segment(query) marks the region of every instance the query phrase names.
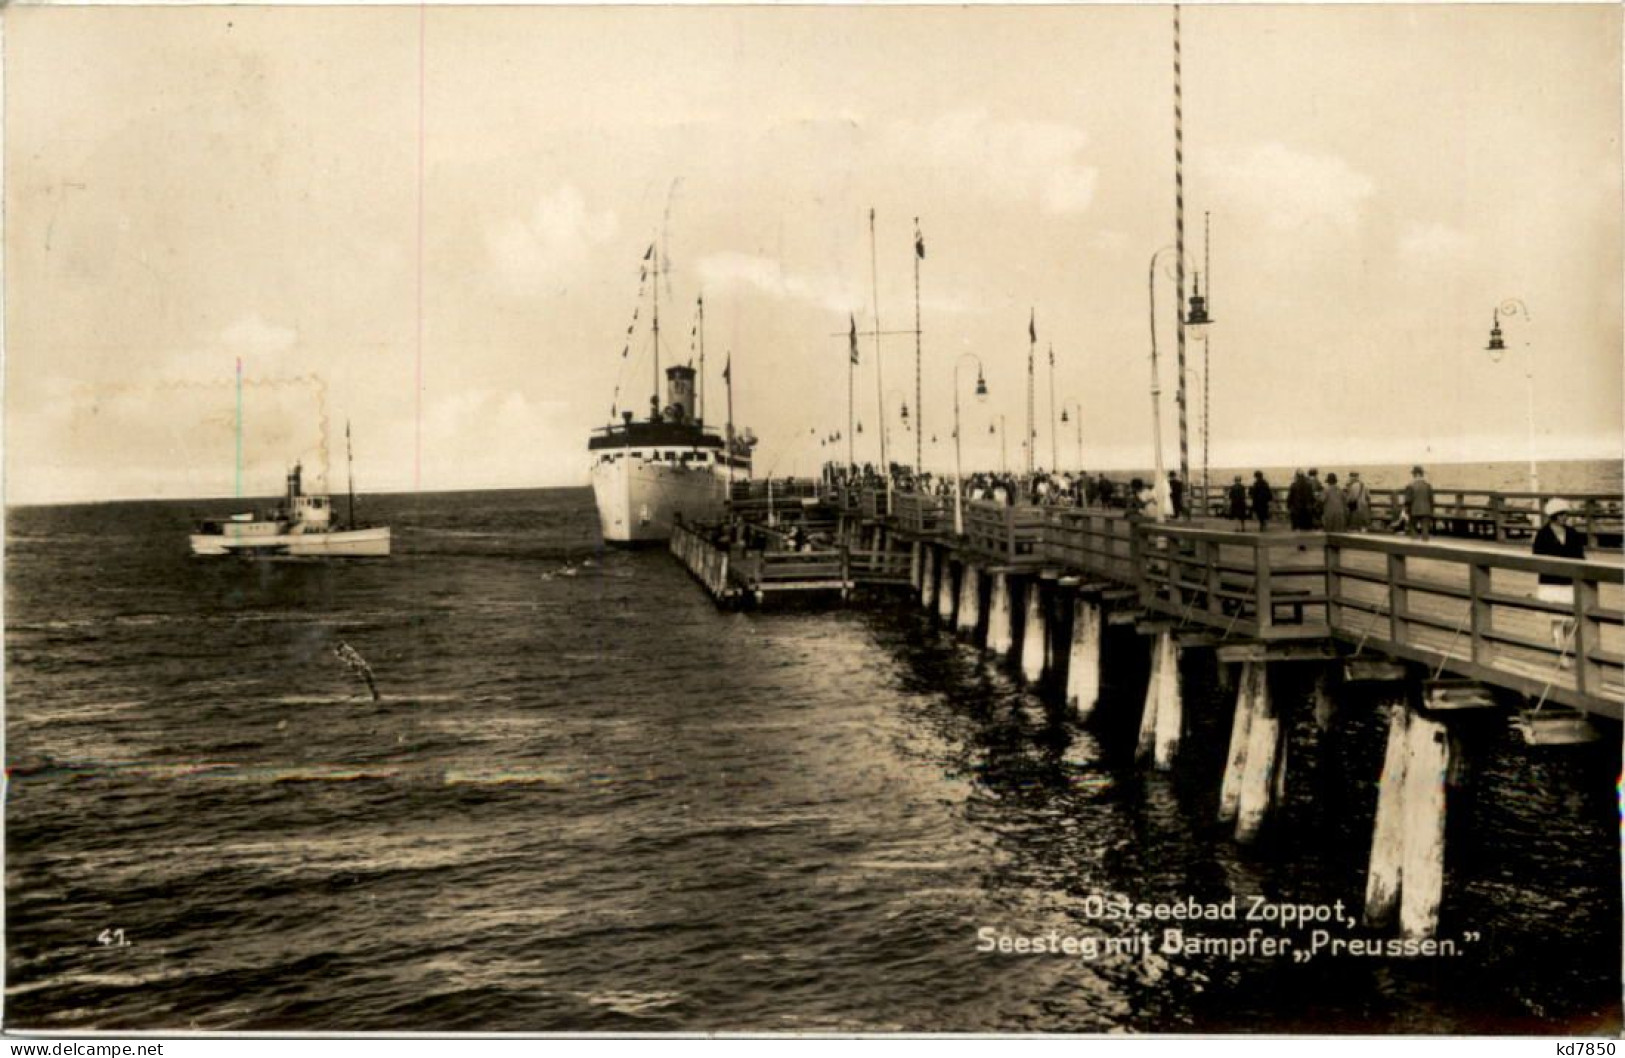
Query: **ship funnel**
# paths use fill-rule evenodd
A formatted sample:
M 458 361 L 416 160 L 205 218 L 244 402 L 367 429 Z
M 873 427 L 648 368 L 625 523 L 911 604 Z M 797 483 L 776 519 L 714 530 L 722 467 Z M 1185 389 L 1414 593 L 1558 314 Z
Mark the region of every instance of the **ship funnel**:
M 667 383 L 667 405 L 664 416 L 667 421 L 680 422 L 693 421 L 695 405 L 695 371 L 691 366 L 677 365 L 666 369 Z
M 288 507 L 292 509 L 297 498 L 302 495 L 301 485 L 302 465 L 297 462 L 287 475 L 287 485 Z

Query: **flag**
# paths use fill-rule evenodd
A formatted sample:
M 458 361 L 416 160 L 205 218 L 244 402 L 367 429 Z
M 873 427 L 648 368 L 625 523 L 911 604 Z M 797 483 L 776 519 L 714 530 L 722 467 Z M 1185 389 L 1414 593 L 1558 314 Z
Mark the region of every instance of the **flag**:
M 1055 362 L 1053 347 L 1051 343 L 1048 352 L 1048 356 L 1049 366 L 1053 367 Z
M 731 352 L 725 363 L 725 367 L 722 376 L 725 384 L 731 383 Z
M 923 240 L 923 236 L 919 229 L 917 217 L 916 219 L 915 244 L 916 255 L 920 259 L 925 259 L 925 246 Z
M 642 258 L 645 261 L 649 261 L 652 257 L 655 248 L 655 244 L 651 243 Z
M 1036 342 L 1035 310 L 1030 316 L 1029 331 L 1030 341 Z
M 855 319 L 855 315 L 849 314 L 850 326 L 850 333 L 849 337 L 850 345 L 850 360 L 852 364 L 859 364 L 859 357 Z

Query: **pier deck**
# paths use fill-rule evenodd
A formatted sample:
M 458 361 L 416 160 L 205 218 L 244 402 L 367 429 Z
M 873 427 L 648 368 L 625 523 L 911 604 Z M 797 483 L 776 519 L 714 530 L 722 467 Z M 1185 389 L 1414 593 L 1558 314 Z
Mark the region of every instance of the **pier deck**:
M 1493 531 L 1460 523 L 1464 537 L 1411 538 L 1380 532 L 1237 531 L 1231 521 L 1208 517 L 1158 524 L 1114 509 L 1016 505 L 977 500 L 962 503 L 963 534 L 955 536 L 952 498 L 874 489 L 827 490 L 817 502 L 805 483 L 781 488 L 783 513 L 819 525 L 841 524 L 835 545 L 790 551 L 782 533 L 764 523 L 762 497 L 740 497 L 737 510 L 768 543 L 766 550 L 720 549 L 705 532 L 687 528 L 672 546 L 719 601 L 763 600 L 783 592 L 824 592 L 848 598 L 856 587 L 920 587 L 919 548 L 932 548 L 940 565 L 971 566 L 1016 577 L 1050 575 L 1118 588 L 1123 610 L 1232 643 L 1325 642 L 1355 656 L 1388 656 L 1599 715 L 1620 719 L 1625 695 L 1625 565 L 1616 551 L 1585 562 L 1532 557 L 1516 526 L 1540 498 L 1534 494 L 1440 493 L 1462 517 L 1494 514 Z M 1621 506 L 1619 496 L 1567 497 L 1604 531 Z M 1536 581 L 1542 573 L 1570 578 L 1575 586 L 1572 604 L 1538 599 Z

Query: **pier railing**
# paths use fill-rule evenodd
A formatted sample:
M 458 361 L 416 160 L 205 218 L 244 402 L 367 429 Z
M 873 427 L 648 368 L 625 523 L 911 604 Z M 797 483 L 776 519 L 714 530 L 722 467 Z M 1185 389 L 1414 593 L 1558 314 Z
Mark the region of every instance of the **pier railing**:
M 1209 626 L 1229 635 L 1265 640 L 1323 638 L 1328 634 L 1325 551 L 1323 534 L 1262 534 L 1196 529 L 1156 523 L 1141 523 L 1135 528 L 1140 575 L 1138 582 L 1142 608 L 1188 623 Z
M 952 518 L 951 500 L 928 494 L 905 492 L 893 495 L 893 515 L 899 528 L 909 533 L 921 536 L 933 535 L 951 528 Z
M 1326 537 L 1328 610 L 1333 633 L 1363 649 L 1366 645 L 1434 667 L 1618 718 L 1625 693 L 1625 574 L 1619 566 L 1420 543 L 1363 535 L 1331 534 Z M 1572 579 L 1573 601 L 1553 602 L 1538 598 L 1537 583 L 1540 573 Z
M 1010 567 L 1037 567 L 1043 565 L 1045 558 L 1045 509 L 1026 505 L 1012 506 L 985 499 L 963 502 L 963 511 L 966 548 L 980 557 Z
M 1111 513 L 1100 509 L 1056 507 L 1044 509 L 1044 557 L 1047 565 L 1073 569 L 1128 585 L 1138 583 L 1138 540 L 1134 532 L 1135 521 L 1125 517 L 1121 512 Z

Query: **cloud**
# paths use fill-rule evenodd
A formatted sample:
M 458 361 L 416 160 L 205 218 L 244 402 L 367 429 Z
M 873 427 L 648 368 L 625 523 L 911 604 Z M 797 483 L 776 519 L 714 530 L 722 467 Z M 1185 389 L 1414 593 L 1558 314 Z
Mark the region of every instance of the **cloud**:
M 704 287 L 722 290 L 742 287 L 757 290 L 782 299 L 802 302 L 839 313 L 849 312 L 867 302 L 857 285 L 849 280 L 832 276 L 804 276 L 787 272 L 780 262 L 765 257 L 729 251 L 706 256 L 698 262 L 698 271 Z
M 1407 265 L 1436 267 L 1454 263 L 1473 257 L 1475 245 L 1473 237 L 1442 223 L 1432 222 L 1423 224 L 1413 224 L 1400 237 L 1398 244 L 1399 253 Z
M 957 185 L 995 199 L 1027 203 L 1036 199 L 1045 211 L 1056 215 L 1085 212 L 1094 200 L 1099 170 L 1082 159 L 1090 138 L 1082 129 L 1061 123 L 1029 120 L 997 121 L 983 109 L 967 109 L 946 114 L 923 126 L 900 127 L 897 131 L 905 153 L 926 158 Z
M 299 330 L 274 324 L 265 320 L 257 313 L 252 313 L 235 322 L 223 330 L 221 337 L 228 348 L 238 353 L 266 355 L 282 352 L 294 346 L 299 338 Z
M 498 278 L 516 292 L 531 292 L 539 287 L 562 284 L 592 247 L 611 239 L 619 229 L 618 216 L 611 210 L 593 213 L 579 191 L 568 184 L 541 198 L 528 217 L 513 218 L 486 228 L 486 246 Z
M 1219 194 L 1241 202 L 1277 230 L 1295 230 L 1316 222 L 1349 229 L 1357 223 L 1363 205 L 1376 189 L 1372 180 L 1339 157 L 1298 152 L 1276 141 L 1246 150 L 1224 152 L 1218 156 L 1213 176 Z

